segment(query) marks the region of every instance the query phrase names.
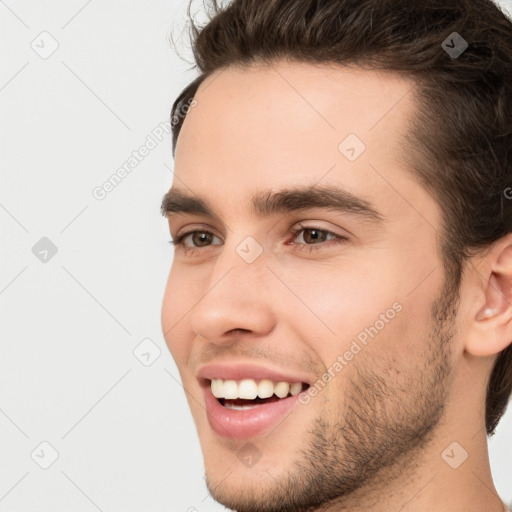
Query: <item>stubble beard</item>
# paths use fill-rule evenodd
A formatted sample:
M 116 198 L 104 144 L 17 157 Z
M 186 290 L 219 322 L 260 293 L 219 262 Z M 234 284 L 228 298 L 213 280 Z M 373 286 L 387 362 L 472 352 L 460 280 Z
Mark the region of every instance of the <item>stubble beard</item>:
M 230 488 L 229 480 L 217 486 L 207 478 L 208 489 L 216 501 L 237 512 L 306 512 L 335 510 L 340 511 L 362 506 L 369 507 L 378 502 L 381 489 L 419 462 L 422 451 L 434 436 L 435 430 L 443 415 L 451 381 L 450 349 L 458 303 L 458 291 L 446 285 L 431 306 L 432 320 L 428 340 L 408 340 L 409 343 L 425 343 L 424 355 L 408 367 L 383 362 L 379 355 L 353 360 L 354 370 L 343 392 L 345 405 L 337 422 L 319 417 L 315 420 L 314 427 L 307 434 L 295 460 L 291 462 L 285 474 L 273 480 L 271 487 L 262 488 L 257 479 L 241 488 Z M 326 411 L 335 405 L 325 401 Z M 404 339 L 404 351 L 407 343 Z

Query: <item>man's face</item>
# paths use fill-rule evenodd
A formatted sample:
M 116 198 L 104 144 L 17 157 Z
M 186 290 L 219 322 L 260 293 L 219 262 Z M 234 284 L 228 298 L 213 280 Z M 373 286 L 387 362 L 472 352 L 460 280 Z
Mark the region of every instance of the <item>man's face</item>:
M 391 465 L 424 444 L 441 417 L 450 375 L 449 322 L 444 322 L 450 303 L 442 300 L 444 273 L 436 236 L 441 224 L 440 208 L 401 163 L 402 138 L 414 113 L 413 83 L 383 72 L 279 62 L 270 67 L 228 68 L 203 82 L 182 128 L 176 152 L 174 190 L 202 199 L 215 215 L 168 206 L 181 212 L 168 215 L 172 236 L 194 231 L 176 249 L 163 303 L 162 324 L 167 344 L 176 362 L 199 435 L 205 463 L 207 483 L 214 498 L 237 511 L 303 510 L 350 494 L 392 473 Z M 332 198 L 326 192 L 286 198 L 282 192 L 307 188 L 330 188 L 343 195 L 336 209 L 315 206 L 299 209 L 298 205 Z M 272 398 L 251 399 L 256 392 Z

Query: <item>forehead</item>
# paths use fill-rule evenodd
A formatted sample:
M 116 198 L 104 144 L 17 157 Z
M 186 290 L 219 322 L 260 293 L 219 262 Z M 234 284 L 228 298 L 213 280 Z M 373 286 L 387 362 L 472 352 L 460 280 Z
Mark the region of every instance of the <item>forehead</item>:
M 181 130 L 175 154 L 175 186 L 188 187 L 197 195 L 223 197 L 230 200 L 252 196 L 254 192 L 263 188 L 283 189 L 299 185 L 325 184 L 342 187 L 349 192 L 368 198 L 372 196 L 372 188 L 390 188 L 384 182 L 390 179 L 396 183 L 411 179 L 399 158 L 403 148 L 402 138 L 415 111 L 413 96 L 414 82 L 391 72 L 333 65 L 316 65 L 294 62 L 278 61 L 271 64 L 246 67 L 230 67 L 217 71 L 203 82 L 196 94 L 197 105 L 189 110 Z

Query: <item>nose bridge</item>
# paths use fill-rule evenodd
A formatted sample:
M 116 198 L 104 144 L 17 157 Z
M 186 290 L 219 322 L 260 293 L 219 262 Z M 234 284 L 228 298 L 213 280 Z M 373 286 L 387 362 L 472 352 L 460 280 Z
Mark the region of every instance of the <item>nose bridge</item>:
M 230 242 L 224 245 L 212 268 L 213 269 L 203 290 L 203 295 L 194 308 L 191 314 L 191 327 L 198 334 L 210 340 L 217 340 L 230 330 L 239 329 L 261 332 L 272 328 L 272 309 L 270 301 L 270 294 L 264 292 L 268 290 L 268 270 L 266 266 L 268 260 L 262 244 L 249 235 L 240 242 Z
M 224 244 L 222 251 L 215 262 L 214 269 L 211 276 L 209 289 L 217 283 L 224 277 L 233 281 L 230 285 L 239 290 L 240 296 L 251 296 L 247 293 L 251 286 L 263 286 L 266 280 L 268 257 L 268 253 L 264 248 L 264 243 L 257 240 L 253 236 L 249 235 L 242 238 L 233 233 L 230 241 Z

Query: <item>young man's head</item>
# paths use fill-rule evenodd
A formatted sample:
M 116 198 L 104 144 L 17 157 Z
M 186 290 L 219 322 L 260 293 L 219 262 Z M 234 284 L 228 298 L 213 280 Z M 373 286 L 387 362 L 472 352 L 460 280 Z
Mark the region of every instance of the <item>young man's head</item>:
M 176 247 L 162 310 L 164 336 L 178 367 L 201 442 L 208 488 L 216 500 L 240 512 L 337 510 L 394 511 L 502 511 L 490 474 L 485 435 L 494 433 L 512 391 L 512 43 L 512 24 L 491 0 L 235 0 L 225 7 L 215 5 L 210 23 L 194 30 L 194 53 L 201 75 L 180 94 L 173 107 L 175 172 L 173 186 L 162 203 Z

